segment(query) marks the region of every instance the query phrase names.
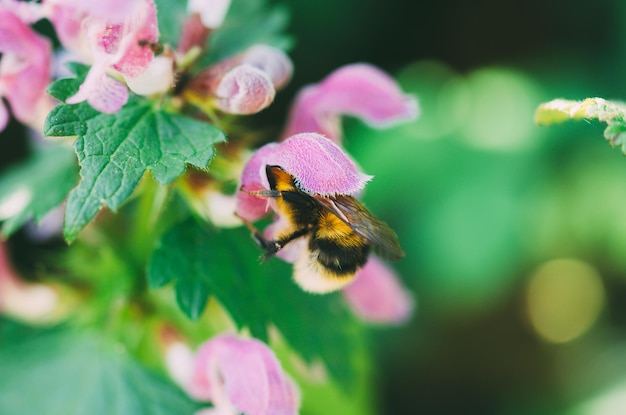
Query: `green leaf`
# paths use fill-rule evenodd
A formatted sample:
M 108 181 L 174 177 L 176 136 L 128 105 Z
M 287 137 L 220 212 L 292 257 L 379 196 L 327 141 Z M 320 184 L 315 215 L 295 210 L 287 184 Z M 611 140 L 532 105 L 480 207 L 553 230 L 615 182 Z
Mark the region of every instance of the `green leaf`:
M 83 64 L 72 62 L 68 62 L 66 65 L 70 72 L 76 75 L 74 78 L 65 78 L 57 80 L 48 86 L 46 92 L 60 101 L 65 102 L 65 100 L 76 93 L 79 87 L 84 81 L 89 70 L 89 67 Z
M 139 414 L 166 415 L 193 414 L 198 407 L 168 380 L 148 370 L 130 358 L 121 347 L 106 340 L 96 333 L 85 333 L 59 329 L 40 332 L 23 328 L 18 330 L 10 325 L 9 330 L 2 330 L 0 341 L 0 401 L 0 413 L 8 415 L 80 415 L 101 414 L 134 415 Z
M 103 204 L 115 211 L 129 197 L 146 171 L 149 170 L 160 184 L 167 184 L 183 174 L 188 163 L 203 169 L 207 166 L 214 154 L 214 144 L 226 140 L 223 132 L 212 125 L 154 107 L 152 102 L 132 97 L 127 104 L 116 114 L 103 114 L 93 109 L 85 102 L 74 105 L 59 105 L 48 115 L 44 128 L 45 134 L 51 136 L 78 136 L 75 147 L 81 169 L 81 180 L 76 188 L 72 190 L 67 201 L 64 234 L 68 242 L 72 242 L 80 231 L 93 219 Z M 76 92 L 86 72 L 83 66 L 73 64 L 72 68 L 77 74 L 77 78 L 57 81 L 49 88 L 49 92 L 61 100 Z
M 600 98 L 588 98 L 582 101 L 577 101 L 558 99 L 545 103 L 541 104 L 538 108 L 535 115 L 535 121 L 539 124 L 545 125 L 563 122 L 570 119 L 596 119 L 607 124 L 604 134 L 605 139 L 614 147 L 619 146 L 626 155 L 626 104 L 620 102 L 610 101 Z
M 4 220 L 1 230 L 4 236 L 9 236 L 29 220 L 34 219 L 38 223 L 45 214 L 62 203 L 70 190 L 78 181 L 78 168 L 74 153 L 71 148 L 58 145 L 48 144 L 36 148 L 34 152 L 26 162 L 6 172 L 0 178 L 0 219 Z
M 222 304 L 240 328 L 247 327 L 252 335 L 264 341 L 268 340 L 268 327 L 273 324 L 281 332 L 288 343 L 309 363 L 321 357 L 333 376 L 346 386 L 354 381 L 355 370 L 352 352 L 354 347 L 356 324 L 347 311 L 339 294 L 313 295 L 304 292 L 291 281 L 292 266 L 274 258 L 264 262 L 259 261 L 260 252 L 250 237 L 249 232 L 243 229 L 210 231 L 192 218 L 174 226 L 163 235 L 152 255 L 148 265 L 149 284 L 154 288 L 173 282 L 180 308 L 191 318 L 198 318 L 204 309 L 208 298 L 211 294 Z

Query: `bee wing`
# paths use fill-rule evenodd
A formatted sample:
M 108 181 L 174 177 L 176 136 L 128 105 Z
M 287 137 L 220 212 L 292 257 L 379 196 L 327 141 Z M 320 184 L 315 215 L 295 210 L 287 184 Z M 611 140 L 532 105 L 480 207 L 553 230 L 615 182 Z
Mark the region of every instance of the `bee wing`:
M 374 216 L 360 203 L 352 197 L 343 195 L 337 195 L 330 197 L 315 197 L 314 199 L 322 206 L 330 211 L 348 225 L 358 234 L 371 242 L 376 253 L 384 259 L 396 261 L 403 257 L 405 253 L 399 244 L 398 238 L 395 232 L 384 222 Z

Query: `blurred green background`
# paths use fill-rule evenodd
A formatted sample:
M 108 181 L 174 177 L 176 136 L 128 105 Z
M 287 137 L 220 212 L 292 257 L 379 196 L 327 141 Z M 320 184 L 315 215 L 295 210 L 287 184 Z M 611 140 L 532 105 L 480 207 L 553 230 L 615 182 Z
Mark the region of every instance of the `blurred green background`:
M 613 99 L 626 99 L 626 3 L 617 0 L 579 1 L 449 0 L 408 2 L 400 0 L 323 0 L 314 2 L 290 2 L 295 47 L 291 53 L 296 69 L 293 83 L 266 115 L 281 117 L 296 91 L 304 84 L 317 82 L 340 65 L 365 60 L 396 75 L 405 89 L 419 97 L 423 113 L 417 122 L 378 132 L 351 118 L 344 121 L 347 148 L 367 173 L 376 175 L 365 196 L 365 203 L 397 230 L 408 256 L 395 266 L 418 299 L 417 313 L 407 327 L 373 330 L 370 340 L 377 354 L 375 371 L 380 414 L 617 415 L 626 413 L 626 161 L 618 149 L 612 149 L 602 138 L 603 126 L 597 123 L 575 122 L 543 128 L 532 123 L 537 104 L 558 97 L 574 99 L 597 96 Z

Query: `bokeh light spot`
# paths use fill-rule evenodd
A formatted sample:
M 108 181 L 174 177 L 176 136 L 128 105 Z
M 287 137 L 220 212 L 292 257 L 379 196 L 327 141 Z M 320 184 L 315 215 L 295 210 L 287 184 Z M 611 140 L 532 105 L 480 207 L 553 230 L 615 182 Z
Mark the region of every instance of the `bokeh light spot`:
M 441 62 L 427 60 L 415 63 L 407 67 L 398 77 L 400 83 L 405 91 L 416 95 L 419 101 L 421 114 L 415 123 L 407 124 L 412 138 L 423 139 L 432 139 L 439 138 L 458 130 L 465 121 L 469 113 L 471 106 L 469 90 L 465 79 L 457 74 L 453 69 Z
M 476 147 L 495 150 L 516 150 L 532 147 L 534 141 L 529 139 L 535 136 L 532 130 L 538 128 L 533 122 L 533 118 L 535 109 L 542 98 L 540 89 L 533 80 L 521 72 L 512 70 L 491 68 L 474 71 L 468 78 L 472 106 L 467 122 L 463 127 L 463 138 Z
M 588 264 L 579 260 L 571 259 L 557 259 L 545 263 L 532 275 L 527 291 L 527 305 L 530 321 L 535 331 L 544 339 L 552 343 L 565 343 L 575 339 L 585 333 L 595 322 L 605 301 L 604 290 L 600 276 L 596 270 Z

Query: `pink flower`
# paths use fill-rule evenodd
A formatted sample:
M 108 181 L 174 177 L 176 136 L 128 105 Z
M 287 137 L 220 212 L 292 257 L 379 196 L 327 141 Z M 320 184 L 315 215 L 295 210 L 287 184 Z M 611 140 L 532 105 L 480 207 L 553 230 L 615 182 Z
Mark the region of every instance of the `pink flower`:
M 51 46 L 48 40 L 37 34 L 28 26 L 4 4 L 0 4 L 0 48 L 2 56 L 0 63 L 0 97 L 4 97 L 9 103 L 13 114 L 19 121 L 31 124 L 38 123 L 40 116 L 50 105 L 45 93 L 45 89 L 50 81 L 51 53 Z M 0 100 L 0 130 L 4 129 L 8 120 L 8 112 Z
M 243 168 L 240 190 L 237 194 L 236 214 L 250 223 L 264 216 L 270 208 L 276 213 L 274 222 L 263 231 L 263 239 L 271 241 L 295 231 L 290 218 L 284 217 L 275 199 L 262 193 L 271 190 L 266 171 L 266 166 L 278 166 L 294 178 L 294 183 L 302 192 L 312 196 L 322 196 L 353 195 L 361 191 L 371 177 L 360 172 L 352 161 L 336 144 L 316 133 L 302 133 L 294 136 L 278 144 L 272 143 L 260 148 Z M 294 263 L 294 279 L 299 286 L 307 291 L 321 293 L 337 290 L 351 282 L 355 272 L 340 278 L 326 273 L 324 268 L 320 266 L 309 249 L 310 237 L 296 237 L 279 249 L 276 255 L 287 262 Z M 256 234 L 260 241 L 260 235 Z
M 144 5 L 144 0 L 114 0 L 110 1 L 90 0 L 43 0 L 42 14 L 52 22 L 57 35 L 63 46 L 71 51 L 83 56 L 86 61 L 93 60 L 90 43 L 94 40 L 88 38 L 88 31 L 95 25 L 99 25 L 103 22 L 110 24 L 121 24 L 131 16 L 136 15 Z
M 359 318 L 367 322 L 379 324 L 400 324 L 406 322 L 411 315 L 414 308 L 414 301 L 411 295 L 401 284 L 395 272 L 375 257 L 370 257 L 365 266 L 357 272 L 357 276 L 354 282 L 347 286 L 342 292 L 348 304 Z
M 286 85 L 290 80 L 293 73 L 293 66 L 289 57 L 280 49 L 266 45 L 258 44 L 251 47 L 233 60 L 241 64 L 249 64 L 263 71 L 270 79 L 275 89 L 280 89 Z
M 113 113 L 119 110 L 126 102 L 128 98 L 128 92 L 125 85 L 109 77 L 106 73 L 113 68 L 118 71 L 125 77 L 136 77 L 143 73 L 149 66 L 154 56 L 151 45 L 157 42 L 159 36 L 156 15 L 156 9 L 152 0 L 132 0 L 129 14 L 123 15 L 123 20 L 119 20 L 120 16 L 113 14 L 118 18 L 114 19 L 107 16 L 92 14 L 81 15 L 81 10 L 76 11 L 75 17 L 83 18 L 81 28 L 87 28 L 86 35 L 93 60 L 92 66 L 84 82 L 76 94 L 65 101 L 70 104 L 86 101 L 96 109 L 102 112 Z M 70 26 L 71 19 L 67 20 L 68 10 L 63 14 L 59 14 L 64 18 L 53 22 L 65 27 Z M 87 9 L 89 13 L 99 9 L 94 6 Z M 75 1 L 57 1 L 74 5 Z M 83 34 L 79 32 L 77 36 Z
M 185 97 L 191 102 L 202 108 L 207 107 L 216 107 L 227 113 L 244 115 L 256 113 L 264 109 L 272 103 L 276 92 L 270 79 L 263 71 L 248 64 L 236 66 L 225 72 L 213 67 L 206 70 L 197 75 L 190 83 L 185 92 Z
M 216 104 L 222 111 L 233 114 L 254 114 L 269 106 L 273 101 L 275 94 L 275 90 L 270 80 L 264 72 L 250 65 L 245 64 L 237 66 L 226 73 L 220 80 L 213 91 L 216 98 Z
M 281 88 L 290 80 L 293 70 L 292 63 L 286 54 L 278 49 L 264 45 L 257 45 L 236 56 L 223 61 L 198 74 L 188 86 L 186 96 L 191 100 L 203 105 L 211 102 L 224 112 L 235 114 L 251 114 L 256 113 L 264 109 L 272 103 L 277 89 Z
M 418 111 L 417 102 L 414 97 L 403 93 L 393 79 L 383 72 L 373 66 L 365 64 L 354 64 L 346 66 L 335 71 L 319 84 L 304 88 L 298 95 L 293 105 L 283 137 L 288 137 L 299 132 L 317 132 L 336 142 L 341 142 L 341 136 L 340 115 L 346 115 L 355 116 L 376 127 L 385 127 L 401 121 L 412 120 L 417 116 Z
M 252 157 L 244 167 L 240 186 L 246 191 L 238 192 L 237 214 L 246 220 L 253 221 L 258 219 L 268 211 L 268 200 L 249 195 L 245 192 L 270 188 L 264 168 L 268 165 L 278 165 L 294 177 L 301 190 L 309 194 L 326 195 L 342 194 L 347 195 L 353 195 L 363 189 L 365 184 L 372 178 L 359 171 L 354 163 L 337 145 L 318 134 L 312 133 L 305 133 L 295 135 L 278 144 L 272 143 L 260 148 Z
M 256 339 L 246 339 L 224 334 L 215 337 L 201 345 L 195 355 L 191 377 L 187 385 L 188 392 L 194 399 L 211 401 L 214 407 L 210 413 L 221 415 L 243 413 L 249 415 L 292 415 L 298 413 L 300 402 L 299 392 L 295 384 L 284 372 L 279 362 L 270 348 Z

